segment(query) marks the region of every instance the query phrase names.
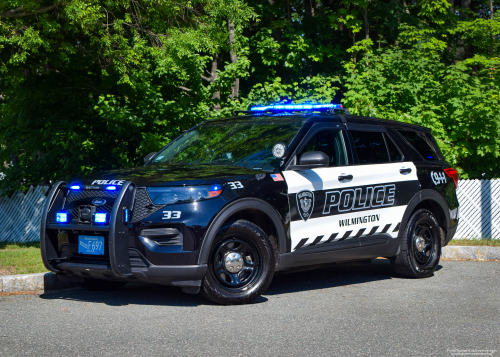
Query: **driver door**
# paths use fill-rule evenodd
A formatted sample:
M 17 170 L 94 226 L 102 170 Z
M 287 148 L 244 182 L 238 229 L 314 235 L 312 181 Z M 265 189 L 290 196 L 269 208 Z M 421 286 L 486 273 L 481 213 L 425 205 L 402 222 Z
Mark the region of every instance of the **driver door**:
M 332 192 L 341 192 L 343 188 L 351 186 L 352 176 L 348 174 L 347 165 L 352 162 L 352 157 L 346 143 L 346 133 L 343 124 L 316 124 L 300 144 L 296 152 L 295 163 L 299 163 L 300 156 L 306 152 L 324 152 L 329 158 L 329 167 L 307 168 L 301 169 L 299 165 L 294 165 L 283 172 L 287 184 L 291 218 L 290 226 L 291 250 L 293 252 L 303 248 L 325 243 L 342 242 L 343 245 L 351 245 L 359 248 L 359 239 L 350 227 L 341 228 L 332 215 L 339 214 L 348 203 L 344 201 L 345 205 L 339 206 L 340 195 Z M 348 201 L 354 197 L 342 197 Z M 333 207 L 329 204 L 333 201 Z

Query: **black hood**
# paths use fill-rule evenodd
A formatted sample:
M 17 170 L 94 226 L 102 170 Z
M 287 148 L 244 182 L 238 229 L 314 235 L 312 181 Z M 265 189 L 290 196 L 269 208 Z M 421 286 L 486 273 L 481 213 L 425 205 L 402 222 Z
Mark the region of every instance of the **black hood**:
M 249 169 L 237 166 L 217 165 L 188 165 L 184 166 L 174 165 L 160 165 L 156 164 L 139 167 L 119 170 L 108 171 L 70 180 L 68 183 L 80 183 L 86 185 L 101 184 L 93 181 L 100 180 L 114 180 L 133 181 L 138 187 L 151 186 L 178 185 L 196 185 L 213 183 L 217 183 L 217 179 L 222 179 L 234 176 L 247 175 L 253 175 L 266 172 L 265 171 Z

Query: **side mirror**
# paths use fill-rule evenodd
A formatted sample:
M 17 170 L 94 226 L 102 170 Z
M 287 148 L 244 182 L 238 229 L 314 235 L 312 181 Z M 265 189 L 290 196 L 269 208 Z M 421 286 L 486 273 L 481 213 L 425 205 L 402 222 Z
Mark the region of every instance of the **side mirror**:
M 158 152 L 153 152 L 149 153 L 149 154 L 145 156 L 144 161 L 144 163 L 146 163 Z
M 328 167 L 330 162 L 330 160 L 329 156 L 324 153 L 320 151 L 313 151 L 309 152 L 306 152 L 301 155 L 299 159 L 299 166 L 321 167 Z

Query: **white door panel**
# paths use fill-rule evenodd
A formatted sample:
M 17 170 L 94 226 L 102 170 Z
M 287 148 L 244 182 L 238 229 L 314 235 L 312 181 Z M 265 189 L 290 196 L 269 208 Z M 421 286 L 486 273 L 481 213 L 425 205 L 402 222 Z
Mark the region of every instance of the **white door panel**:
M 380 233 L 384 233 L 394 238 L 397 237 L 400 222 L 413 192 L 417 192 L 419 188 L 415 165 L 411 162 L 386 163 L 385 164 L 369 165 L 344 166 L 294 171 L 284 171 L 283 174 L 287 183 L 291 216 L 291 222 L 290 226 L 292 251 L 308 245 L 339 241 Z M 313 207 L 311 212 L 306 212 L 309 206 L 307 201 L 302 201 L 301 197 L 310 195 L 299 195 L 304 191 L 309 191 L 313 193 Z M 339 176 L 343 174 L 352 175 L 352 180 L 348 182 L 339 182 Z M 410 168 L 411 172 L 407 174 L 400 174 L 401 168 Z

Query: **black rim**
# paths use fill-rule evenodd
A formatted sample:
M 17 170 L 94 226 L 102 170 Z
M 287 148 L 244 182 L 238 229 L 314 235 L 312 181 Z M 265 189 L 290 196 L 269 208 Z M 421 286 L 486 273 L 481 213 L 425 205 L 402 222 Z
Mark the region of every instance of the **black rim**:
M 435 248 L 434 250 L 436 239 L 434 233 L 431 227 L 427 224 L 422 222 L 417 225 L 414 231 L 412 239 L 412 246 L 413 254 L 415 258 L 417 264 L 421 267 L 428 265 L 433 259 L 435 254 Z
M 233 236 L 220 241 L 214 250 L 214 254 L 212 258 L 212 272 L 218 285 L 226 289 L 241 289 L 250 285 L 259 277 L 262 266 L 262 259 L 259 251 L 254 245 L 243 238 Z M 242 267 L 237 269 L 239 271 L 230 271 L 225 262 L 227 256 L 232 253 L 237 253 L 242 259 L 241 263 L 237 264 Z

